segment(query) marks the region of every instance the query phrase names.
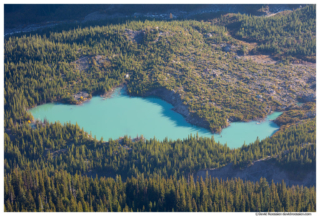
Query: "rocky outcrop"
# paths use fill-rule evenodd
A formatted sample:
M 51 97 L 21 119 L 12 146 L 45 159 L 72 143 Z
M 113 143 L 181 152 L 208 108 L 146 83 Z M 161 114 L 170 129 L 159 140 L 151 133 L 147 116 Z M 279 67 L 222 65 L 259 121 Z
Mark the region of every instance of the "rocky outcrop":
M 228 43 L 227 45 L 223 47 L 223 49 L 225 52 L 229 52 L 231 49 L 231 47 Z
M 302 185 L 310 187 L 311 186 L 316 186 L 316 174 L 315 170 L 306 172 L 301 170 L 301 173 L 293 175 L 284 170 L 282 170 L 275 164 L 270 161 L 266 160 L 264 161 L 260 161 L 256 162 L 252 165 L 241 170 L 237 168 L 233 168 L 231 163 L 221 168 L 217 169 L 213 169 L 201 170 L 195 173 L 194 176 L 195 178 L 200 177 L 205 179 L 207 170 L 209 176 L 216 178 L 225 180 L 233 178 L 239 178 L 243 180 L 249 180 L 255 182 L 260 180 L 260 178 L 265 178 L 271 185 L 272 180 L 276 183 L 281 183 L 283 179 L 285 183 L 290 186 L 295 185 Z
M 135 42 L 139 44 L 143 41 L 143 36 L 144 38 L 145 31 L 142 30 L 138 31 L 134 31 L 130 29 L 126 29 L 124 34 L 126 35 L 129 40 Z
M 228 119 L 229 122 L 238 122 L 242 120 L 240 117 L 234 116 L 230 116 Z
M 90 67 L 89 60 L 89 56 L 83 56 L 81 57 L 75 61 L 70 64 L 74 64 L 76 68 L 77 69 L 81 72 L 83 71 L 87 71 Z
M 86 99 L 90 96 L 89 95 L 87 92 L 82 91 L 78 92 L 78 93 L 73 95 L 74 99 L 78 101 L 81 99 Z
M 307 82 L 309 85 L 311 89 L 316 90 L 316 77 L 314 76 L 313 76 L 309 77 L 309 79 L 307 81 Z
M 185 117 L 186 121 L 194 125 L 206 128 L 210 130 L 210 126 L 209 122 L 204 119 L 200 117 L 195 113 L 190 113 L 188 107 L 184 105 L 179 93 L 172 91 L 169 90 L 163 87 L 162 87 L 150 91 L 141 96 L 147 97 L 148 96 L 155 96 L 160 98 L 173 105 L 174 106 L 173 110 L 182 115 Z
M 302 102 L 315 102 L 316 100 L 316 95 L 314 92 L 313 94 L 305 95 L 304 94 L 301 98 Z
M 207 33 L 207 35 L 206 33 L 204 37 L 207 38 L 211 38 L 212 36 L 212 34 L 211 33 Z

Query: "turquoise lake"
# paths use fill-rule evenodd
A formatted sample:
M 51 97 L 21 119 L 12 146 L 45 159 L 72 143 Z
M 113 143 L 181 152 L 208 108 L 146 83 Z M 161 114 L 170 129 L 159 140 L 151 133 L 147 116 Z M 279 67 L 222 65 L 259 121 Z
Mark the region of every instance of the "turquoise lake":
M 98 139 L 102 137 L 106 142 L 109 138 L 116 139 L 127 135 L 134 139 L 137 135 L 142 135 L 148 139 L 156 137 L 159 141 L 166 138 L 174 140 L 187 138 L 191 133 L 194 135 L 198 132 L 199 136 L 207 137 L 211 138 L 213 134 L 206 129 L 194 126 L 189 123 L 179 114 L 172 110 L 172 105 L 158 98 L 151 97 L 145 98 L 128 96 L 123 89 L 116 89 L 111 98 L 104 99 L 98 96 L 91 99 L 91 100 L 80 105 L 70 105 L 55 103 L 50 103 L 38 106 L 29 110 L 36 119 L 44 120 L 45 118 L 50 122 L 60 121 L 61 123 L 70 122 L 74 124 L 77 122 L 80 127 L 94 136 Z M 214 139 L 223 144 L 227 143 L 230 148 L 237 148 L 242 146 L 244 142 L 248 144 L 255 141 L 257 137 L 263 139 L 275 133 L 280 128 L 272 121 L 282 114 L 281 112 L 274 112 L 261 122 L 254 121 L 248 122 L 236 122 L 232 123 L 219 134 L 214 134 Z

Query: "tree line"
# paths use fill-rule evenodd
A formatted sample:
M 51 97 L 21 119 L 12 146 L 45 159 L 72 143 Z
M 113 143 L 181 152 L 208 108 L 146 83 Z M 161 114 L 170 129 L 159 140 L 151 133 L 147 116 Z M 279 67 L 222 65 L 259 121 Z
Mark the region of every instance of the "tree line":
M 303 211 L 316 212 L 316 191 L 314 187 L 310 188 L 301 186 L 289 187 L 283 182 L 281 184 L 269 183 L 262 177 L 258 183 L 238 179 L 222 180 L 208 176 L 203 180 L 202 178 L 195 181 L 192 176 L 178 180 L 174 178 L 166 178 L 159 176 L 146 178 L 142 175 L 136 178 L 132 177 L 123 182 L 119 176 L 115 179 L 109 178 L 91 178 L 79 175 L 72 175 L 64 171 L 55 171 L 54 175 L 50 176 L 45 169 L 31 171 L 27 168 L 24 172 L 16 168 L 12 173 L 4 175 L 4 190 L 5 212 L 23 212 L 27 211 L 42 212 L 113 212 L 148 211 L 207 212 L 269 212 L 298 212 Z

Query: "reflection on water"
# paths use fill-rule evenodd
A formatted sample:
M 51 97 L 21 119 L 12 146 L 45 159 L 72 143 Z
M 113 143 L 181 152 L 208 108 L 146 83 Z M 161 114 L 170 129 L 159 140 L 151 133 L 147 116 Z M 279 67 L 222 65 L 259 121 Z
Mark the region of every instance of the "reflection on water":
M 62 123 L 67 122 L 76 123 L 86 131 L 89 132 L 99 140 L 102 136 L 105 141 L 110 138 L 117 139 L 126 135 L 133 137 L 142 135 L 147 139 L 155 137 L 160 140 L 167 138 L 174 140 L 187 138 L 191 133 L 195 135 L 198 131 L 199 136 L 207 137 L 211 138 L 211 132 L 203 128 L 197 127 L 188 123 L 182 116 L 172 110 L 172 105 L 158 98 L 151 97 L 145 98 L 128 96 L 123 89 L 117 88 L 111 98 L 105 99 L 98 97 L 93 97 L 90 101 L 80 105 L 75 105 L 55 104 L 51 103 L 42 105 L 29 110 L 34 117 L 42 120 L 45 118 L 50 122 L 60 121 Z M 234 148 L 241 147 L 244 142 L 248 144 L 255 141 L 257 137 L 263 139 L 271 135 L 278 130 L 279 127 L 271 121 L 281 115 L 281 112 L 275 112 L 259 123 L 255 121 L 249 122 L 239 122 L 231 123 L 230 126 L 222 130 L 221 134 L 214 134 L 215 140 L 223 144 L 226 143 L 229 147 Z

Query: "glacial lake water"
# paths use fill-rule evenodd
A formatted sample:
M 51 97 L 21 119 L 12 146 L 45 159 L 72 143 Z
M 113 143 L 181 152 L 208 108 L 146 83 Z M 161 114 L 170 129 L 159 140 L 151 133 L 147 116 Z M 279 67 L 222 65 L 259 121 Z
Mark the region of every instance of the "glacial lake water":
M 50 122 L 58 121 L 62 124 L 66 122 L 76 123 L 87 132 L 92 133 L 99 141 L 102 136 L 106 142 L 109 138 L 116 139 L 127 135 L 133 138 L 142 135 L 148 139 L 156 137 L 159 141 L 166 138 L 174 140 L 187 138 L 191 134 L 195 135 L 198 131 L 199 136 L 207 137 L 211 138 L 212 134 L 209 130 L 192 125 L 185 120 L 183 116 L 172 110 L 172 105 L 158 98 L 152 97 L 145 98 L 128 96 L 123 89 L 116 89 L 111 98 L 104 99 L 98 96 L 92 98 L 91 100 L 80 105 L 70 105 L 55 103 L 50 103 L 38 106 L 29 110 L 36 119 L 44 120 L 45 118 Z M 237 148 L 242 146 L 244 142 L 247 144 L 254 142 L 257 138 L 263 139 L 275 133 L 280 128 L 272 121 L 282 114 L 281 112 L 274 112 L 261 122 L 254 121 L 248 122 L 236 122 L 232 123 L 219 134 L 214 134 L 214 139 L 223 144 L 227 143 L 230 148 Z

